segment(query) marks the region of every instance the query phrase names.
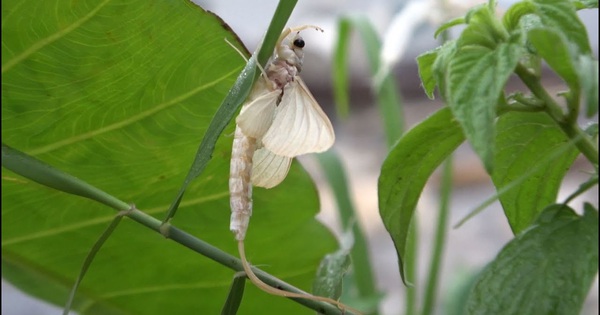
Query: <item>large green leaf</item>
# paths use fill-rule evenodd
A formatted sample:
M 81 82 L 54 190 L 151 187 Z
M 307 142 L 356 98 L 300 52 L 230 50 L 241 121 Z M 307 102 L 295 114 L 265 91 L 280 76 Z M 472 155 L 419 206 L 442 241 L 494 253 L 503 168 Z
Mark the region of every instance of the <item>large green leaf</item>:
M 401 276 L 405 282 L 403 262 L 407 253 L 407 239 L 409 235 L 409 230 L 418 199 L 429 177 L 442 161 L 456 149 L 465 139 L 460 126 L 453 118 L 450 109 L 446 107 L 437 112 L 406 133 L 392 149 L 384 161 L 380 174 L 378 184 L 379 211 L 385 226 L 394 241 L 399 260 Z
M 498 190 L 511 188 L 499 196 L 502 206 L 514 233 L 517 234 L 529 226 L 544 208 L 550 204 L 555 203 L 562 180 L 578 153 L 574 146 L 565 147 L 569 141 L 561 130 L 546 113 L 538 113 L 511 112 L 501 116 L 497 122 L 496 152 L 495 156 L 496 166 L 492 178 Z
M 81 179 L 162 219 L 182 182 L 210 120 L 245 63 L 224 40 L 239 43 L 221 20 L 187 1 L 132 0 L 127 2 L 95 1 L 57 1 L 3 1 L 2 52 L 2 132 L 3 142 Z M 124 220 L 97 255 L 81 285 L 74 308 L 82 314 L 181 314 L 193 312 L 217 314 L 224 305 L 233 271 L 170 241 L 130 220 Z M 116 213 L 103 205 L 41 186 L 2 169 L 2 250 L 3 276 L 25 291 L 63 306 L 86 254 Z M 331 234 L 313 218 L 318 208 L 317 194 L 309 178 L 301 168 L 294 166 L 284 184 L 272 190 L 255 189 L 255 209 L 247 239 L 247 253 L 252 264 L 269 264 L 267 271 L 308 291 L 321 257 L 336 247 Z M 233 128 L 231 124 L 217 143 L 212 159 L 202 175 L 188 189 L 172 224 L 237 256 L 236 244 L 229 230 L 228 171 Z M 290 314 L 306 312 L 302 307 L 284 298 L 270 296 L 248 285 L 239 314 Z
M 516 315 L 525 314 L 536 315 L 555 314 L 560 315 L 579 314 L 585 298 L 598 270 L 598 211 L 586 203 L 584 216 L 579 216 L 568 207 L 563 205 L 553 205 L 542 212 L 535 225 L 518 236 L 506 245 L 495 259 L 481 274 L 475 285 L 467 303 L 467 314 L 481 314 Z

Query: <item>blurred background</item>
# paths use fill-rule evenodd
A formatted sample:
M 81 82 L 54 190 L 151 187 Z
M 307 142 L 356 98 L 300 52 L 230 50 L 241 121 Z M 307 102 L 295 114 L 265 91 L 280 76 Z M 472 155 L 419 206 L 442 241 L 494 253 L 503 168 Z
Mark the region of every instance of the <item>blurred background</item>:
M 306 41 L 304 66 L 302 76 L 317 100 L 333 121 L 336 132 L 335 149 L 341 158 L 346 170 L 354 204 L 360 216 L 358 221 L 367 236 L 378 289 L 385 295 L 379 311 L 382 315 L 402 314 L 404 306 L 404 289 L 398 271 L 397 259 L 393 244 L 379 217 L 377 199 L 377 180 L 381 165 L 387 153 L 386 141 L 381 124 L 381 118 L 371 92 L 372 79 L 368 65 L 364 45 L 357 35 L 351 38 L 349 63 L 351 72 L 350 117 L 341 119 L 335 115 L 331 76 L 333 49 L 337 36 L 337 24 L 341 16 L 364 16 L 371 22 L 382 38 L 393 19 L 406 5 L 407 1 L 377 0 L 301 0 L 297 6 L 287 26 L 313 24 L 322 27 L 326 32 L 304 31 L 302 35 Z M 513 236 L 499 203 L 495 203 L 458 229 L 449 228 L 440 277 L 437 312 L 444 315 L 444 309 L 449 308 L 460 287 L 465 284 L 492 259 Z M 436 17 L 413 25 L 407 48 L 392 73 L 397 81 L 403 107 L 406 131 L 444 105 L 438 100 L 428 100 L 421 87 L 415 59 L 418 55 L 439 45 L 433 37 L 438 23 L 463 14 L 462 9 L 484 1 L 454 0 L 457 9 L 443 12 L 450 16 Z M 491 180 L 468 145 L 462 145 L 454 156 L 454 183 L 449 222 L 451 226 L 495 193 Z M 217 14 L 237 33 L 249 50 L 253 51 L 267 28 L 278 0 L 251 1 L 239 0 L 222 1 L 216 0 L 193 0 L 204 8 Z M 435 174 L 425 189 L 418 207 L 419 239 L 419 280 L 416 285 L 423 283 L 428 266 L 438 207 L 438 181 L 439 175 Z M 14 315 L 45 314 L 60 314 L 62 310 L 24 295 L 2 280 L 2 314 Z M 316 180 L 321 194 L 322 208 L 319 218 L 337 234 L 341 233 L 333 197 L 314 158 L 309 156 L 300 159 Z M 579 158 L 565 180 L 558 199 L 565 199 L 587 176 L 584 171 L 593 169 L 586 161 Z M 597 59 L 598 49 L 598 10 L 586 10 L 579 13 L 588 30 L 591 44 Z M 582 314 L 587 315 L 598 314 L 598 279 L 596 278 Z M 576 209 L 581 208 L 584 199 L 598 206 L 598 186 L 570 204 Z M 552 90 L 563 90 L 562 82 L 549 72 L 545 84 Z M 514 1 L 499 1 L 499 7 L 506 10 Z

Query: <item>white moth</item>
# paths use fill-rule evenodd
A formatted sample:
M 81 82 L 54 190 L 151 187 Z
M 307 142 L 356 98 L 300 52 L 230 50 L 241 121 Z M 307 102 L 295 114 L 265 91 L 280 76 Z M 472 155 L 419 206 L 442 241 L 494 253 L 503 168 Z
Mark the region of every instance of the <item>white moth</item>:
M 243 267 L 247 275 L 254 284 L 264 291 L 274 295 L 315 300 L 331 303 L 343 310 L 350 310 L 356 314 L 360 312 L 332 299 L 304 293 L 295 293 L 274 288 L 260 280 L 254 273 L 245 256 L 244 240 L 252 211 L 252 186 L 271 188 L 281 183 L 288 173 L 293 158 L 299 155 L 325 151 L 333 145 L 335 137 L 331 123 L 298 74 L 302 69 L 304 40 L 300 37 L 299 32 L 307 28 L 313 28 L 322 31 L 319 27 L 308 25 L 292 29 L 288 28 L 281 35 L 276 45 L 275 51 L 242 108 L 237 118 L 232 151 L 229 182 L 231 214 L 230 229 L 235 235 Z
M 335 137 L 331 123 L 298 74 L 302 68 L 304 42 L 298 31 L 311 27 L 320 30 L 317 26 L 304 26 L 299 28 L 285 30 L 278 41 L 274 54 L 269 61 L 265 69 L 265 73 L 259 78 L 236 120 L 236 125 L 230 169 L 230 203 L 232 211 L 230 230 L 235 233 L 238 240 L 244 239 L 252 209 L 252 186 L 271 188 L 281 183 L 287 174 L 293 158 L 299 155 L 325 151 L 333 145 Z

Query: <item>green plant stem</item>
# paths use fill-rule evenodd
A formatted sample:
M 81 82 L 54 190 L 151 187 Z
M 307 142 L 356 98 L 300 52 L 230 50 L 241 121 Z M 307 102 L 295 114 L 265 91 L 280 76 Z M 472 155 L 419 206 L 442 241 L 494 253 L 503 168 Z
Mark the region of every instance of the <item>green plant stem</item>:
M 418 239 L 418 219 L 415 214 L 412 219 L 409 229 L 406 245 L 406 252 L 404 264 L 405 268 L 405 277 L 407 284 L 405 297 L 406 299 L 405 315 L 411 315 L 416 314 L 417 300 L 416 280 L 417 268 L 416 260 Z
M 453 176 L 452 175 L 453 162 L 451 154 L 445 161 L 442 174 L 439 211 L 435 237 L 435 241 L 431 258 L 424 298 L 423 307 L 421 314 L 426 315 L 432 314 L 436 299 L 438 280 L 439 280 L 438 275 L 440 270 L 445 243 L 447 228 L 450 198 L 451 197 Z
M 519 65 L 515 70 L 517 74 L 531 91 L 535 95 L 545 103 L 546 111 L 556 122 L 566 135 L 575 142 L 575 144 L 581 153 L 594 165 L 598 165 L 598 149 L 588 135 L 573 121 L 569 117 L 570 114 L 565 115 L 562 109 L 541 85 L 539 78 L 532 74 L 523 66 Z

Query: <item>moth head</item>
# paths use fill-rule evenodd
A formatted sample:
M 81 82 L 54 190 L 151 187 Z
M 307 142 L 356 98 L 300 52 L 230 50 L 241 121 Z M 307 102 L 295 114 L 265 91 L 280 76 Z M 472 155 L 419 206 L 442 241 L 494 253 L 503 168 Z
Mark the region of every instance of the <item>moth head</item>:
M 301 70 L 303 59 L 303 50 L 305 43 L 303 39 L 299 34 L 299 32 L 295 32 L 290 35 L 277 47 L 277 51 L 278 59 L 285 61 L 289 65 L 297 68 L 298 72 Z

